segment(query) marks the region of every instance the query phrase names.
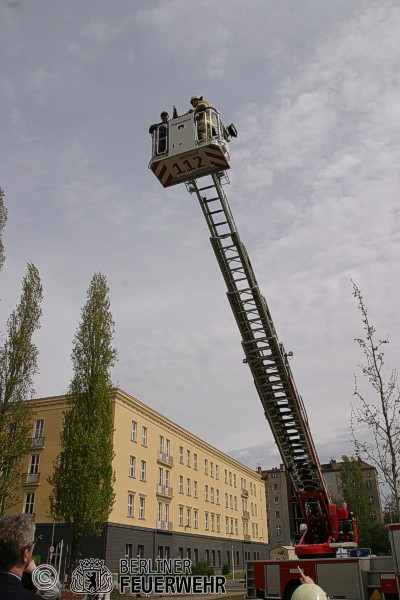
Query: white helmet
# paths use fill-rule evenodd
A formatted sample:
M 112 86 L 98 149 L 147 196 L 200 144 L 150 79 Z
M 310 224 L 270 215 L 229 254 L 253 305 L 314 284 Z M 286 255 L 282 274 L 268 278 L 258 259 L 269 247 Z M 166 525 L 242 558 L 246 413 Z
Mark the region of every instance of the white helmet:
M 329 597 L 326 593 L 322 588 L 315 584 L 302 583 L 293 593 L 291 600 L 329 600 Z

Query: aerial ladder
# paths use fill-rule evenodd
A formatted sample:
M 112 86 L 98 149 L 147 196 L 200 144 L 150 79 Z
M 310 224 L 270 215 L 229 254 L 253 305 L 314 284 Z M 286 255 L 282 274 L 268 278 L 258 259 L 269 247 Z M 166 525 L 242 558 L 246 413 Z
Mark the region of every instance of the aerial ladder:
M 224 126 L 216 109 L 209 107 L 205 116 L 192 113 L 176 118 L 164 125 L 166 130 L 153 132 L 152 156 L 149 167 L 165 188 L 185 182 L 188 192 L 198 199 L 210 232 L 210 240 L 227 288 L 227 296 L 241 336 L 242 347 L 266 416 L 286 469 L 290 477 L 305 523 L 302 537 L 295 549 L 298 558 L 335 557 L 339 547 L 357 547 L 356 525 L 345 505 L 340 508 L 331 502 L 312 437 L 304 404 L 297 390 L 289 363 L 289 355 L 277 335 L 267 303 L 259 288 L 248 254 L 237 229 L 224 189 L 229 183 L 228 171 L 230 167 L 229 141 L 237 135 L 234 125 Z M 198 127 L 199 117 L 202 121 L 201 133 Z

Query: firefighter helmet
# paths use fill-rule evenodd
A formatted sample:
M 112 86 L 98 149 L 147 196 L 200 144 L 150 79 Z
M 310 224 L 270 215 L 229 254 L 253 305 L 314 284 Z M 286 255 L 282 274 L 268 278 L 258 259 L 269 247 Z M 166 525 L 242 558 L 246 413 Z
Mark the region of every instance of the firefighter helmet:
M 193 106 L 193 101 L 196 100 L 200 100 L 201 97 L 196 95 L 194 97 L 193 95 L 190 99 L 190 102 Z
M 329 600 L 329 597 L 323 589 L 315 584 L 311 584 L 305 583 L 297 587 L 292 596 L 290 600 Z

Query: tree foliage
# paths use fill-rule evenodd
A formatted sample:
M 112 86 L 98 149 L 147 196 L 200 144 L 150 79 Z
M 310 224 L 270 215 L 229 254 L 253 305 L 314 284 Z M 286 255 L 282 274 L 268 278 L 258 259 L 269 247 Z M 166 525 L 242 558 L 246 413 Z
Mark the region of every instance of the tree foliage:
M 40 327 L 41 305 L 43 295 L 41 282 L 38 270 L 32 263 L 28 263 L 22 284 L 22 292 L 19 304 L 9 317 L 7 324 L 7 330 L 4 343 L 0 348 L 0 471 L 0 514 L 15 501 L 15 492 L 21 480 L 21 458 L 29 451 L 31 442 L 30 437 L 32 415 L 25 401 L 34 394 L 33 381 L 34 376 L 38 371 L 37 365 L 38 351 L 32 340 L 34 331 Z
M 71 568 L 76 565 L 80 554 L 82 541 L 85 536 L 100 534 L 104 523 L 108 518 L 114 502 L 113 488 L 115 477 L 112 469 L 113 449 L 112 437 L 113 429 L 113 417 L 110 396 L 111 386 L 110 369 L 116 363 L 117 351 L 111 346 L 114 330 L 114 322 L 110 311 L 109 290 L 106 279 L 100 272 L 92 277 L 87 296 L 87 301 L 81 312 L 81 322 L 75 335 L 72 356 L 74 373 L 68 392 L 69 408 L 65 416 L 64 425 L 61 437 L 61 452 L 54 464 L 54 472 L 49 482 L 54 486 L 50 501 L 52 515 L 56 520 L 69 523 L 72 531 Z
M 362 291 L 353 283 L 353 295 L 357 299 L 364 330 L 364 337 L 355 339 L 364 356 L 364 362 L 360 362 L 358 366 L 362 374 L 372 389 L 374 395 L 371 400 L 359 387 L 357 377 L 355 379 L 354 395 L 358 401 L 358 405 L 352 405 L 352 435 L 357 452 L 365 457 L 377 468 L 381 482 L 386 483 L 394 500 L 397 513 L 400 512 L 400 394 L 398 383 L 398 375 L 395 369 L 386 378 L 384 372 L 384 357 L 383 346 L 389 343 L 389 339 L 377 339 L 375 328 L 370 322 Z M 369 441 L 362 441 L 357 431 L 366 427 L 370 433 Z
M 342 491 L 343 497 L 348 507 L 349 511 L 353 512 L 356 519 L 360 545 L 365 546 L 368 541 L 369 530 L 373 523 L 371 511 L 371 506 L 369 494 L 363 473 L 357 461 L 354 457 L 348 457 L 344 455 L 342 458 L 343 462 L 339 468 L 342 482 Z
M 2 188 L 0 188 L 0 271 L 2 270 L 5 260 L 4 247 L 2 239 L 2 232 L 5 226 L 7 219 L 7 210 L 4 203 L 4 192 Z

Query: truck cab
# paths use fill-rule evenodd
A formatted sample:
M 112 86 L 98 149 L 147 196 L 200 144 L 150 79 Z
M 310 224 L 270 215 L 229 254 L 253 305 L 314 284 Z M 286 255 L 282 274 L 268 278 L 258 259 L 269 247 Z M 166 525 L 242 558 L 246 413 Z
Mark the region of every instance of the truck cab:
M 226 129 L 221 120 L 219 112 L 211 107 L 199 112 L 193 111 L 164 123 L 160 124 L 152 133 L 152 156 L 148 166 L 165 188 L 220 171 L 224 171 L 230 168 L 229 140 L 231 136 L 236 138 L 236 130 L 232 124 Z

